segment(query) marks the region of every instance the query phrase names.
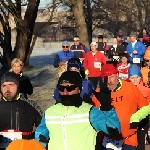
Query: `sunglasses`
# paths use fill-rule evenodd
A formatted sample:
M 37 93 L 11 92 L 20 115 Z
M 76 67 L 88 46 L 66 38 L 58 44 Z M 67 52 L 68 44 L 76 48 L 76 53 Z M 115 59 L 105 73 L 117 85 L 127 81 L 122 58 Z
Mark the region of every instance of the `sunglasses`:
M 59 85 L 57 86 L 59 91 L 64 92 L 64 88 L 65 89 L 69 92 L 70 92 L 76 89 L 78 86 L 74 85 L 70 85 L 66 86 Z
M 69 46 L 61 46 L 64 48 L 69 48 Z
M 145 62 L 149 62 L 149 60 L 145 60 Z

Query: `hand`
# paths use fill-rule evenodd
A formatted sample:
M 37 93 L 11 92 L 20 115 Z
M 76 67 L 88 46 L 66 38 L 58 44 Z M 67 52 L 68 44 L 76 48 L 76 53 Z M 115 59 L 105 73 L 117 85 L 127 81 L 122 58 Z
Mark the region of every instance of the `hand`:
M 137 54 L 137 51 L 135 50 L 133 50 L 133 54 Z
M 124 51 L 124 53 L 127 53 L 127 51 Z
M 86 58 L 79 58 L 81 63 L 82 63 L 82 61 Z
M 104 77 L 104 82 L 103 80 L 100 84 L 100 92 L 93 91 L 93 93 L 98 100 L 101 104 L 101 105 L 100 109 L 104 111 L 107 111 L 112 109 L 111 102 L 111 92 L 108 88 L 107 85 L 108 77 Z
M 92 100 L 92 98 L 90 98 L 90 95 L 85 93 L 83 96 L 83 101 L 86 103 L 90 103 Z
M 106 127 L 110 135 L 118 135 L 119 133 L 118 129 L 117 128 L 113 128 L 109 127 L 106 125 Z
M 133 122 L 131 123 L 130 124 L 130 129 L 136 129 L 139 125 L 141 123 L 137 122 Z
M 89 75 L 89 71 L 88 68 L 85 72 L 86 75 Z
M 132 57 L 132 53 L 131 52 L 130 57 Z

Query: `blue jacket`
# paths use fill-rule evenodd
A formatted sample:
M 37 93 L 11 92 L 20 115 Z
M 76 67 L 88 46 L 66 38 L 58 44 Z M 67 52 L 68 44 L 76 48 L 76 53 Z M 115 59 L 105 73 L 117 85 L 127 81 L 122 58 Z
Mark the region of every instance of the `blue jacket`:
M 118 133 L 122 132 L 121 131 L 121 128 L 119 120 L 117 115 L 113 107 L 110 111 L 102 111 L 99 109 L 93 106 L 92 106 L 89 113 L 89 121 L 91 124 L 91 125 L 96 132 L 102 131 L 103 132 L 107 134 L 109 134 L 109 132 L 107 128 L 108 127 L 112 127 L 110 128 L 116 129 L 114 128 L 118 129 Z M 43 116 L 41 122 L 37 128 L 36 127 L 35 135 L 35 139 L 39 141 L 40 140 L 39 137 L 40 134 L 46 137 L 46 139 L 47 139 L 51 138 L 49 136 L 50 131 L 47 129 L 46 125 L 45 116 Z M 45 146 L 47 145 L 45 143 L 41 143 Z
M 83 79 L 82 80 L 82 90 L 80 94 L 80 97 L 83 98 L 83 96 L 85 93 L 90 95 L 90 98 L 92 98 L 92 92 L 94 89 L 93 85 L 92 84 L 89 80 Z M 56 101 L 56 102 L 60 102 L 61 100 L 59 95 L 59 91 L 57 87 L 55 88 L 57 89 L 55 89 L 53 97 Z
M 145 53 L 146 48 L 142 42 L 138 41 L 135 43 L 135 45 L 133 49 L 132 46 L 131 42 L 127 45 L 126 49 L 129 56 L 130 56 L 130 55 L 133 51 L 134 50 L 138 51 L 137 52 L 137 54 L 132 54 L 132 58 L 131 56 L 130 59 L 131 63 L 133 60 L 133 58 L 140 58 L 140 61 L 143 61 L 143 57 Z
M 53 64 L 55 68 L 58 68 L 59 67 L 59 63 L 62 62 L 68 61 L 70 59 L 74 57 L 75 57 L 74 52 L 73 52 L 69 50 L 70 51 L 62 51 L 57 54 L 54 60 L 54 64 Z

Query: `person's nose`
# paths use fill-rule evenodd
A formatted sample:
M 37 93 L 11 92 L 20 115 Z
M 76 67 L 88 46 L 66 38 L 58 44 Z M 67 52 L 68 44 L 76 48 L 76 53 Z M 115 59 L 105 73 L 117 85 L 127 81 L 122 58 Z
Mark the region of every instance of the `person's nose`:
M 68 95 L 68 92 L 65 87 L 63 94 L 66 95 Z

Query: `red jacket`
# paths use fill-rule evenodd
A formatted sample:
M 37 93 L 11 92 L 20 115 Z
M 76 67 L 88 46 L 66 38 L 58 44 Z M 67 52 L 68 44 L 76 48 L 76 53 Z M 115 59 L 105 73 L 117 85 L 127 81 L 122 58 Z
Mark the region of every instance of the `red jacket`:
M 89 74 L 88 76 L 91 77 L 97 77 L 101 76 L 101 67 L 98 66 L 99 63 L 101 63 L 101 65 L 106 64 L 106 56 L 99 51 L 98 50 L 94 56 L 93 56 L 91 51 L 90 51 L 86 53 L 84 63 L 84 67 L 86 71 L 88 68 Z

